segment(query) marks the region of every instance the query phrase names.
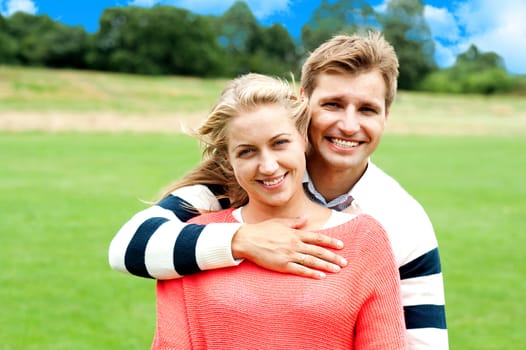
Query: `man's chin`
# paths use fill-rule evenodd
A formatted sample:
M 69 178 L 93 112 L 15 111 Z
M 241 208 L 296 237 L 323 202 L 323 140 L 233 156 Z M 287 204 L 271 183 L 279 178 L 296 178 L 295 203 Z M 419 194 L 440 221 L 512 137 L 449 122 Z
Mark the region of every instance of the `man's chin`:
M 326 162 L 326 166 L 325 171 L 337 171 L 339 172 L 349 170 L 354 170 L 364 167 L 367 163 L 367 158 L 359 157 L 344 156 L 338 155 L 333 155 L 325 158 Z

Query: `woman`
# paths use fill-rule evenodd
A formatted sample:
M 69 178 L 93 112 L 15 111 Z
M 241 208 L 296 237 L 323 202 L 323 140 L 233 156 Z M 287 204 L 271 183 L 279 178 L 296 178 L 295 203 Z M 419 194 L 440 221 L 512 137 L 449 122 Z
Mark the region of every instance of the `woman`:
M 237 267 L 212 270 L 173 280 L 157 281 L 157 327 L 152 349 L 405 349 L 405 333 L 397 270 L 389 242 L 382 227 L 370 216 L 343 213 L 325 208 L 309 200 L 301 185 L 305 170 L 306 134 L 309 119 L 305 109 L 285 82 L 257 74 L 248 74 L 232 81 L 226 88 L 205 122 L 198 131 L 198 136 L 205 145 L 203 163 L 169 191 L 196 183 L 225 183 L 232 209 L 206 213 L 190 220 L 195 224 L 218 222 L 258 223 L 275 217 L 296 217 L 305 212 L 309 218 L 306 229 L 321 232 L 344 242 L 344 248 L 338 252 L 350 263 L 337 274 L 328 275 L 325 279 L 308 279 L 264 269 L 247 260 Z M 304 264 L 304 256 L 299 255 L 297 264 Z

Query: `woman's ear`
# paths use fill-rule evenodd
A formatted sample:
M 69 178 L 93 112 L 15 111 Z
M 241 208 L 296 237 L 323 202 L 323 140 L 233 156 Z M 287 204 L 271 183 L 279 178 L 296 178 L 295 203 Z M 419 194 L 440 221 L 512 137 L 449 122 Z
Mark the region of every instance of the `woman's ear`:
M 306 156 L 307 155 L 310 153 L 310 144 L 308 138 L 308 136 L 304 136 L 303 138 L 304 144 L 304 148 Z
M 305 92 L 303 88 L 304 87 L 300 87 L 299 93 L 300 97 L 300 101 L 302 101 L 303 102 L 305 98 Z

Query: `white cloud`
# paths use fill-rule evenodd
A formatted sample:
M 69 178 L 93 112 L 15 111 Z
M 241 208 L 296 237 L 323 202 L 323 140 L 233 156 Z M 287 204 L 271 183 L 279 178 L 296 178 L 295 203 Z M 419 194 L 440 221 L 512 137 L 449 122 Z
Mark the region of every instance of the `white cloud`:
M 266 1 L 246 1 L 256 17 L 260 19 L 268 16 L 278 12 L 288 12 L 291 1 L 287 0 L 268 0 Z
M 171 5 L 177 7 L 186 9 L 199 14 L 212 15 L 220 15 L 230 8 L 236 1 L 236 0 L 162 0 L 130 0 L 127 4 L 137 6 L 150 7 L 159 4 Z M 264 1 L 252 0 L 245 0 L 245 2 L 249 7 L 256 18 L 261 19 L 279 12 L 288 12 L 290 4 L 292 0 L 268 0 Z
M 444 7 L 425 6 L 424 15 L 429 25 L 435 41 L 436 59 L 439 66 L 446 67 L 453 65 L 457 54 L 464 52 L 472 43 L 484 52 L 492 51 L 503 57 L 507 68 L 511 73 L 526 74 L 526 22 L 522 18 L 526 12 L 526 0 L 457 0 L 448 9 Z M 184 8 L 196 13 L 219 15 L 224 13 L 236 0 L 129 0 L 128 3 L 147 7 L 157 4 L 164 4 Z M 268 16 L 281 12 L 288 12 L 291 4 L 294 0 L 246 0 L 247 4 L 256 17 L 261 20 Z M 384 0 L 373 8 L 378 12 L 385 12 L 388 0 Z M 22 0 L 20 2 L 32 2 L 28 0 Z
M 526 74 L 526 23 L 522 18 L 526 12 L 526 3 L 522 0 L 507 0 L 503 1 L 485 0 L 466 0 L 457 4 L 449 10 L 426 5 L 424 14 L 429 25 L 435 42 L 435 57 L 439 67 L 447 67 L 453 64 L 457 55 L 465 51 L 472 44 L 476 45 L 482 52 L 495 52 L 504 59 L 506 67 L 510 73 L 519 74 Z
M 460 37 L 460 31 L 457 24 L 454 16 L 445 8 L 437 8 L 432 6 L 426 5 L 424 8 L 424 16 L 430 28 L 434 38 L 442 39 L 449 42 L 453 42 L 457 41 Z
M 455 62 L 457 53 L 449 46 L 444 45 L 438 41 L 436 41 L 435 44 L 435 59 L 439 67 L 440 67 L 444 68 L 452 66 Z
M 504 1 L 482 0 L 468 0 L 464 5 L 459 8 L 457 13 L 459 24 L 465 28 L 466 36 L 463 43 L 465 47 L 469 43 L 475 44 L 480 50 L 485 52 L 490 51 L 495 52 L 505 59 L 506 68 L 512 73 L 521 74 L 526 74 L 526 66 L 524 63 L 526 60 L 526 23 L 523 18 L 526 11 L 526 3 L 522 0 L 508 0 Z
M 467 35 L 470 35 L 482 32 L 499 26 L 500 22 L 498 18 L 503 10 L 510 1 L 478 0 L 466 0 L 456 6 L 455 13 L 460 25 L 462 25 L 465 30 Z M 519 2 L 522 0 L 516 1 L 511 0 L 511 2 Z
M 506 67 L 510 73 L 519 74 L 526 74 L 526 23 L 522 18 L 526 12 L 526 3 L 522 0 L 508 0 L 504 1 L 484 0 L 467 0 L 458 4 L 450 11 L 444 8 L 437 8 L 426 5 L 425 12 L 426 20 L 430 26 L 436 45 L 436 53 L 435 57 L 440 67 L 447 67 L 452 65 L 456 56 L 466 50 L 472 43 L 483 52 L 495 52 L 504 59 Z
M 461 52 L 458 44 L 461 39 L 461 30 L 458 25 L 455 16 L 446 8 L 438 8 L 427 4 L 424 8 L 424 16 L 430 28 L 435 44 L 435 59 L 439 67 L 443 68 L 452 66 L 455 62 L 456 57 L 459 52 Z
M 17 12 L 23 12 L 35 15 L 37 13 L 38 9 L 33 0 L 8 0 L 6 1 L 0 1 L 0 8 L 2 15 L 7 16 L 7 17 Z
M 128 5 L 133 6 L 149 7 L 153 6 L 158 3 L 160 2 L 156 0 L 130 0 L 132 1 L 128 1 Z
M 383 2 L 375 6 L 373 6 L 373 9 L 378 13 L 384 13 L 387 9 L 387 4 L 389 0 L 384 0 Z

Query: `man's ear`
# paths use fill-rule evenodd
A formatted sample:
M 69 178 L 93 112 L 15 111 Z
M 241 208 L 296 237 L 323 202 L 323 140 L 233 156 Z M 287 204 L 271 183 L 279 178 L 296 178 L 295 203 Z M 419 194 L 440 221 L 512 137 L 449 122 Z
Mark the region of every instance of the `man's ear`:
M 387 108 L 385 114 L 385 118 L 386 122 L 388 121 L 390 113 L 390 108 Z

